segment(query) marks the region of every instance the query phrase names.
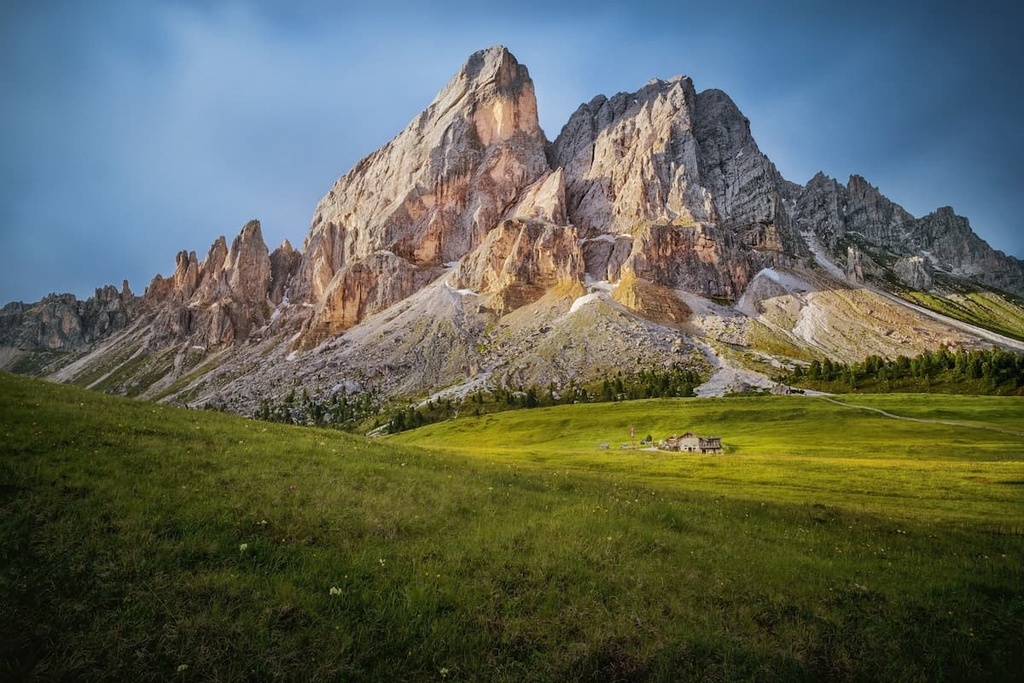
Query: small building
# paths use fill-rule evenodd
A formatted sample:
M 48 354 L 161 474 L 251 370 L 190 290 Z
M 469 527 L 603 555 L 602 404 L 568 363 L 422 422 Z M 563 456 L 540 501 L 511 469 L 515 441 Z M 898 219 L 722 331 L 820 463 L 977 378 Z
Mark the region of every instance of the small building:
M 692 453 L 711 454 L 722 454 L 721 437 L 702 437 L 691 432 L 687 432 L 680 436 L 673 435 L 660 442 L 658 446 L 661 450 Z

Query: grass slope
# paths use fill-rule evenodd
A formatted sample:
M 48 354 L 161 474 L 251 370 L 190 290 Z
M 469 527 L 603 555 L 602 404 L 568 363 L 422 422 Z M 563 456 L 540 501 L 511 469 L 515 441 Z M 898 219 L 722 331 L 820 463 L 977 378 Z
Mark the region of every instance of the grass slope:
M 980 428 L 900 421 L 813 397 L 748 397 L 658 400 L 579 405 L 532 411 L 516 411 L 431 425 L 391 440 L 439 449 L 492 463 L 510 462 L 540 470 L 559 468 L 578 473 L 599 473 L 644 485 L 683 492 L 696 491 L 758 501 L 837 505 L 860 512 L 942 523 L 971 521 L 1013 534 L 1024 533 L 1024 398 L 902 395 L 840 397 L 845 404 L 872 406 L 918 418 L 964 422 Z M 633 425 L 638 440 L 649 433 L 657 439 L 686 431 L 721 436 L 729 458 L 698 458 L 643 451 L 620 451 Z M 597 448 L 602 441 L 611 444 L 609 452 Z
M 1019 340 L 1024 340 L 1024 310 L 1018 297 L 984 290 L 978 291 L 967 290 L 946 294 L 939 294 L 913 290 L 899 293 L 903 298 L 937 312 Z M 944 283 L 949 285 L 950 281 Z
M 657 401 L 507 413 L 429 427 L 400 437 L 445 446 L 445 451 L 368 441 L 341 433 L 254 422 L 215 413 L 188 412 L 0 374 L 0 677 L 7 679 L 228 680 L 460 680 L 1011 679 L 1024 668 L 1024 531 L 1024 476 L 1019 443 L 998 432 L 974 430 L 983 450 L 947 450 L 916 423 L 884 422 L 908 443 L 896 454 L 864 453 L 857 443 L 877 443 L 880 416 L 811 400 Z M 595 439 L 610 439 L 632 422 L 642 431 L 680 426 L 721 433 L 732 456 L 687 459 L 596 450 Z M 970 417 L 980 423 L 1007 424 L 1020 404 L 994 398 Z M 953 484 L 970 472 L 990 482 L 960 485 L 955 506 L 936 494 L 921 503 L 914 494 Z M 836 466 L 851 478 L 850 497 L 829 471 Z M 798 433 L 816 440 L 796 448 L 779 446 Z M 907 482 L 893 475 L 914 462 Z

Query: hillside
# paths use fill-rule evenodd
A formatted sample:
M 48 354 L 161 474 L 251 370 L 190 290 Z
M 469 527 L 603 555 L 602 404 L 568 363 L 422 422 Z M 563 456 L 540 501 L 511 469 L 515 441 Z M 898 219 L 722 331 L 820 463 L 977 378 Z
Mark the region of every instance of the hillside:
M 7 679 L 232 680 L 272 679 L 469 680 L 1012 679 L 1024 666 L 1024 591 L 1020 438 L 995 429 L 1019 429 L 1019 398 L 856 397 L 893 412 L 974 422 L 976 428 L 905 422 L 809 398 L 682 400 L 563 407 L 462 419 L 382 441 L 161 406 L 0 374 L 0 611 L 0 675 Z M 623 435 L 629 423 L 641 430 L 713 429 L 724 438 L 727 456 L 698 458 L 598 450 L 595 440 Z M 822 443 L 821 434 L 840 434 L 842 441 Z M 398 440 L 433 445 L 428 451 Z

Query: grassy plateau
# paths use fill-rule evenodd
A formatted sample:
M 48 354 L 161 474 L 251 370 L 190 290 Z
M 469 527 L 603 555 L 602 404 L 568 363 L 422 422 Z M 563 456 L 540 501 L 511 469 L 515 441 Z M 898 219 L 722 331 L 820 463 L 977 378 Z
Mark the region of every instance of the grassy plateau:
M 253 421 L 213 412 L 186 411 L 0 374 L 0 680 L 517 680 L 1018 680 L 1024 668 L 1024 400 L 1018 397 L 846 396 L 837 403 L 810 397 L 671 399 L 567 406 L 464 417 L 374 441 L 339 432 Z M 726 455 L 707 456 L 619 450 L 633 425 L 638 438 L 690 431 L 722 437 Z

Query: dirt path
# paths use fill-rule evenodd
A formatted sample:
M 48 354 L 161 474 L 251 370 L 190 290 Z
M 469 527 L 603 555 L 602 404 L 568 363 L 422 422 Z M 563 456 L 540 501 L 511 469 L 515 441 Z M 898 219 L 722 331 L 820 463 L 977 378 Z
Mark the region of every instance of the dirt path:
M 990 426 L 954 421 L 907 417 L 894 414 L 881 409 L 842 402 L 826 396 L 819 396 L 821 399 L 837 405 L 849 408 L 863 410 L 877 413 L 889 418 L 906 421 L 929 424 L 938 424 L 966 428 L 983 429 L 1018 436 L 1024 437 L 1024 432 L 1016 431 L 1008 429 Z

